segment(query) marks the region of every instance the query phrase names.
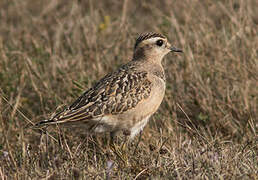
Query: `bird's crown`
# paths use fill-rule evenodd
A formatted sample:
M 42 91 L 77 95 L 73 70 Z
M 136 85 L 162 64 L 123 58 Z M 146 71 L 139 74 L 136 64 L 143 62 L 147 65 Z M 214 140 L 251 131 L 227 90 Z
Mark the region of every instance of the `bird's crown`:
M 139 44 L 143 41 L 148 39 L 153 38 L 159 37 L 165 39 L 166 37 L 161 34 L 152 32 L 147 32 L 149 33 L 144 33 L 139 36 L 136 40 L 134 48 L 135 50 Z

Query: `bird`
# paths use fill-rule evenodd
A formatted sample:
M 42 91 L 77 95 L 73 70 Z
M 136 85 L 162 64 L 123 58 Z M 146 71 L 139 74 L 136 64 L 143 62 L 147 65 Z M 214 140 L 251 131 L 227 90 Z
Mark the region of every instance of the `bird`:
M 108 74 L 101 79 L 93 86 L 87 90 L 67 108 L 48 119 L 39 122 L 34 126 L 63 125 L 67 125 L 73 128 L 76 127 L 82 127 L 86 132 L 93 133 L 101 133 L 106 132 L 110 133 L 112 139 L 118 132 L 122 131 L 130 139 L 132 139 L 143 130 L 150 118 L 158 109 L 164 97 L 165 93 L 166 81 L 164 69 L 162 65 L 163 57 L 170 52 L 182 52 L 182 50 L 175 47 L 170 44 L 165 36 L 159 33 L 153 32 L 147 32 L 139 35 L 135 42 L 133 56 L 129 62 L 121 66 L 116 70 Z

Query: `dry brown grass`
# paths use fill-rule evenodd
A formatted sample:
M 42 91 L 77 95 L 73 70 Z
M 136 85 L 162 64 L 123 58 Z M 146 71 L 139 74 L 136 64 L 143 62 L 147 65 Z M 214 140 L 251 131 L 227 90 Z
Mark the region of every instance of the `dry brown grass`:
M 183 0 L 179 1 L 108 1 L 104 2 L 94 1 L 12 0 L 0 0 L 0 7 L 0 125 L 0 178 L 6 179 L 148 179 L 257 179 L 257 150 L 258 89 L 257 85 L 258 73 L 258 4 L 256 0 L 200 1 Z M 145 31 L 155 31 L 163 33 L 177 46 L 184 49 L 184 54 L 179 56 L 168 55 L 164 63 L 167 74 L 167 86 L 166 95 L 161 107 L 144 130 L 142 138 L 135 152 L 137 140 L 133 141 L 128 151 L 129 165 L 124 165 L 118 157 L 109 151 L 102 136 L 90 137 L 72 130 L 60 130 L 56 127 L 48 129 L 49 136 L 42 136 L 39 131 L 23 128 L 27 125 L 49 117 L 57 109 L 69 104 L 81 93 L 104 75 L 131 59 L 134 41 L 138 34 Z

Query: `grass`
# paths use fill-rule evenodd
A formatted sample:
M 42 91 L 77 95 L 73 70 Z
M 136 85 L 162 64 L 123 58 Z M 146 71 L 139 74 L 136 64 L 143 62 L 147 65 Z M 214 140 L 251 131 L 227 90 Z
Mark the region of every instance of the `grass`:
M 0 178 L 5 179 L 257 179 L 258 175 L 257 168 L 257 148 L 258 90 L 257 86 L 258 68 L 258 26 L 258 5 L 256 0 L 185 1 L 106 1 L 99 3 L 92 1 L 60 1 L 40 0 L 12 1 L 2 0 L 0 4 L 0 126 Z M 47 129 L 48 137 L 40 131 L 25 128 L 27 126 L 51 116 L 51 114 L 62 109 L 68 105 L 86 89 L 90 87 L 100 78 L 131 59 L 134 41 L 138 34 L 146 31 L 155 31 L 163 33 L 175 45 L 185 51 L 182 55 L 168 55 L 164 61 L 167 77 L 166 95 L 160 108 L 143 131 L 141 140 L 136 149 L 137 137 L 128 148 L 129 163 L 125 165 L 106 145 L 105 135 L 89 136 L 82 132 L 54 127 Z M 122 141 L 123 136 L 118 136 L 118 142 Z

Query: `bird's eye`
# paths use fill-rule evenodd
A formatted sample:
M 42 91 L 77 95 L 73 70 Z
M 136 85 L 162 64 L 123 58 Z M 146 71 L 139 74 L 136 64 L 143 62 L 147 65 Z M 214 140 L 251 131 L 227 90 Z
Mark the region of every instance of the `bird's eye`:
M 157 42 L 156 40 L 156 44 L 159 46 L 162 46 L 163 44 L 163 40 L 159 40 Z

